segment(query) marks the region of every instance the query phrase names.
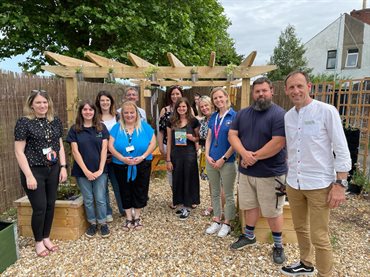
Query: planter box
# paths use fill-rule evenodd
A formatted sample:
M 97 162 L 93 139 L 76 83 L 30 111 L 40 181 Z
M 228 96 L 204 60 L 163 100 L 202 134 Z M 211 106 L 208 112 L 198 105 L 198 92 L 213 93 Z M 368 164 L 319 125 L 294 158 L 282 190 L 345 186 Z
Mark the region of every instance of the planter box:
M 288 202 L 285 202 L 283 210 L 283 216 L 284 220 L 282 232 L 282 237 L 283 243 L 297 243 L 297 239 L 296 234 L 293 223 L 290 207 Z M 267 219 L 261 216 L 258 221 L 255 227 L 255 233 L 257 241 L 264 242 L 272 243 L 273 241 L 271 231 Z M 243 234 L 244 233 L 245 223 L 244 214 L 244 210 L 240 210 L 239 212 L 242 229 Z
M 82 196 L 81 196 L 75 200 L 57 200 L 55 205 L 54 218 L 50 236 L 52 239 L 67 240 L 77 240 L 86 230 L 88 226 L 88 222 L 87 222 L 84 209 Z M 32 208 L 27 196 L 26 196 L 14 201 L 17 207 L 19 235 L 27 237 L 33 237 L 31 222 Z
M 17 258 L 18 258 L 17 239 L 15 223 L 1 222 L 0 223 L 0 273 L 4 272 L 6 268 L 16 262 Z

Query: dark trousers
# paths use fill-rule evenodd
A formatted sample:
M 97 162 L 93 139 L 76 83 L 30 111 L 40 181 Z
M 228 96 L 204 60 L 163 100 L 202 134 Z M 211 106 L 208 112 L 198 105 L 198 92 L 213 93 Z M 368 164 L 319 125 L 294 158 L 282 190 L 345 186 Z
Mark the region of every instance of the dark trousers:
M 137 175 L 135 180 L 127 182 L 128 165 L 122 165 L 114 164 L 114 170 L 119 186 L 123 209 L 137 208 L 137 209 L 145 207 L 147 205 L 149 188 L 150 177 L 151 171 L 151 160 L 145 160 L 137 165 Z
M 37 190 L 30 190 L 27 188 L 26 177 L 21 170 L 21 183 L 27 195 L 32 207 L 33 212 L 32 214 L 31 225 L 34 235 L 35 241 L 41 241 L 45 238 L 49 238 L 54 215 L 54 209 L 59 181 L 59 177 L 60 167 L 58 163 L 50 167 L 31 167 L 31 170 L 37 182 Z

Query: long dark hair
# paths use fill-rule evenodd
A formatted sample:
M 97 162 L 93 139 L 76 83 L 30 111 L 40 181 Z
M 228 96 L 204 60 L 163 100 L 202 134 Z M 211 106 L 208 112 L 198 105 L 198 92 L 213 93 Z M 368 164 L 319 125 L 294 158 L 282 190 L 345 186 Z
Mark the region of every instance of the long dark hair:
M 92 101 L 88 100 L 84 100 L 80 102 L 77 113 L 75 124 L 75 130 L 78 132 L 82 131 L 84 127 L 83 124 L 84 123 L 84 119 L 82 115 L 82 110 L 86 104 L 87 105 L 90 106 L 94 111 L 94 116 L 92 122 L 92 127 L 96 127 L 96 131 L 101 132 L 103 129 L 102 124 L 99 119 L 99 114 L 98 116 L 97 108 L 93 103 Z
M 101 107 L 100 104 L 100 98 L 103 96 L 105 96 L 110 99 L 111 104 L 109 112 L 112 116 L 114 116 L 116 115 L 115 102 L 110 92 L 108 91 L 102 90 L 101 92 L 100 90 L 96 97 L 95 102 L 95 104 L 97 108 L 99 116 L 101 117 L 102 113 Z
M 194 116 L 193 116 L 190 104 L 187 98 L 183 97 L 182 97 L 178 99 L 175 105 L 173 113 L 170 120 L 172 128 L 173 127 L 179 127 L 180 123 L 181 125 L 180 117 L 177 111 L 178 108 L 181 103 L 185 103 L 187 107 L 186 117 L 189 123 L 190 122 L 194 119 Z
M 168 105 L 172 106 L 171 94 L 173 90 L 178 89 L 180 91 L 182 98 L 184 94 L 184 93 L 181 87 L 177 85 L 173 85 L 175 86 L 171 86 L 167 89 L 166 94 L 166 106 Z

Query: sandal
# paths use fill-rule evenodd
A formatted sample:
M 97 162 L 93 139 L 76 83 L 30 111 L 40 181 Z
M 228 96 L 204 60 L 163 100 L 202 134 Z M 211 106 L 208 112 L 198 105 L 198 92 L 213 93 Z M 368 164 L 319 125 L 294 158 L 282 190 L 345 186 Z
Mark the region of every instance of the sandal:
M 169 204 L 168 203 L 169 208 L 174 209 L 178 208 L 177 207 L 177 205 Z
M 192 204 L 191 207 L 193 209 L 197 208 L 198 205 L 196 204 Z
M 45 257 L 49 255 L 49 253 L 48 249 L 45 249 L 39 253 L 36 252 L 37 256 L 40 257 Z
M 213 214 L 213 209 L 214 208 L 210 207 L 206 209 L 205 209 L 202 214 L 204 216 L 211 216 L 212 212 Z
M 122 227 L 124 231 L 129 232 L 130 230 L 130 229 L 134 228 L 133 221 L 131 220 L 126 219 L 125 222 Z
M 46 246 L 44 247 L 46 247 L 48 251 L 53 252 L 55 252 L 59 250 L 59 247 L 56 245 L 55 245 L 50 248 Z
M 135 218 L 133 222 L 134 226 L 134 230 L 138 231 L 142 229 L 143 227 L 143 225 L 141 223 L 141 219 L 139 218 L 136 219 Z

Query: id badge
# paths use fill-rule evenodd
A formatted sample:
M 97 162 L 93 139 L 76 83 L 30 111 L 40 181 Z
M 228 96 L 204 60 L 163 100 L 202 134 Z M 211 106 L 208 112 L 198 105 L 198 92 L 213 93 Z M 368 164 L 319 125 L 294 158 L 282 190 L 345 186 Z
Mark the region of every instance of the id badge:
M 130 153 L 131 152 L 135 150 L 133 145 L 129 145 L 131 146 L 126 147 L 126 152 Z
M 46 148 L 44 148 L 42 149 L 43 155 L 46 155 L 52 151 L 52 148 L 50 147 Z

